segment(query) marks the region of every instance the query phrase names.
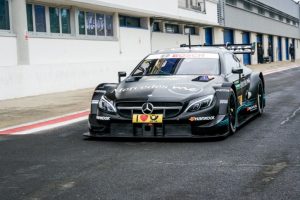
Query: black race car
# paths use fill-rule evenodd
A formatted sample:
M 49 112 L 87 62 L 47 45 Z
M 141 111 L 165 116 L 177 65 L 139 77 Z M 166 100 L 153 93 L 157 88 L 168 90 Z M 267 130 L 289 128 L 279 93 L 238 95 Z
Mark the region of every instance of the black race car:
M 235 132 L 237 128 L 254 116 L 262 114 L 265 106 L 265 87 L 263 74 L 254 72 L 240 63 L 234 53 L 253 53 L 252 47 L 240 45 L 221 47 L 188 47 L 184 45 L 180 48 L 167 50 L 161 50 L 149 55 L 141 61 L 128 77 L 121 81 L 121 77 L 126 77 L 126 72 L 119 72 L 119 83 L 104 83 L 97 86 L 92 97 L 91 110 L 89 117 L 89 132 L 83 135 L 90 137 L 189 137 L 195 138 L 202 137 L 225 137 Z

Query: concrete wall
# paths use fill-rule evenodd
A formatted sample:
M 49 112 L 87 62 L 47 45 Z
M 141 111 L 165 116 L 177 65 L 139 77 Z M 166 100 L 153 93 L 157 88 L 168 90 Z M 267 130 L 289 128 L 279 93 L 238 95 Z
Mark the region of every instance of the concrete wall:
M 3 66 L 8 66 L 17 65 L 17 50 L 16 41 L 16 37 L 10 36 L 0 36 L 0 67 Z
M 299 11 L 296 3 L 291 0 L 256 0 L 266 5 L 270 6 L 288 14 L 294 17 L 299 18 Z
M 29 48 L 31 64 L 49 64 L 72 63 L 84 63 L 103 62 L 117 60 L 136 60 L 143 57 L 146 54 L 150 52 L 150 31 L 144 29 L 124 28 L 120 28 L 120 40 L 109 41 L 97 40 L 71 39 L 37 38 L 29 38 Z
M 278 37 L 277 36 L 273 36 L 273 45 L 274 53 L 273 51 L 274 59 L 275 62 L 278 61 Z
M 263 43 L 264 53 L 264 57 L 267 56 L 268 56 L 268 35 L 265 35 L 264 33 L 263 38 Z
M 255 32 L 274 35 L 289 37 L 294 38 L 298 38 L 300 37 L 299 32 L 299 28 L 296 27 L 291 25 L 285 24 L 279 21 L 265 17 L 263 17 L 257 14 L 245 11 L 239 8 L 231 7 L 233 6 L 226 5 L 225 8 L 225 26 L 227 27 L 244 30 L 246 31 Z
M 242 44 L 242 37 L 243 31 L 237 30 L 235 30 L 234 33 L 234 43 L 238 44 Z M 241 62 L 242 64 L 243 62 L 243 55 L 241 54 L 236 54 L 237 58 L 238 57 Z
M 30 38 L 29 44 L 31 65 L 4 67 L 0 67 L 0 100 L 5 99 L 36 95 L 63 91 L 94 87 L 101 82 L 117 82 L 117 71 L 127 71 L 128 73 L 138 64 L 140 60 L 150 52 L 150 37 L 149 30 L 125 28 L 120 28 L 120 38 L 123 38 L 121 42 L 115 41 L 75 40 L 40 38 Z
M 214 27 L 213 30 L 213 43 L 216 44 L 223 44 L 224 42 L 224 32 L 223 28 L 218 27 Z
M 295 40 L 295 44 L 296 56 L 295 54 L 297 60 L 298 59 L 300 58 L 300 40 Z
M 187 35 L 179 34 L 173 34 L 157 32 L 153 32 L 152 35 L 152 51 L 155 51 L 160 49 L 173 48 L 177 48 L 181 45 L 179 44 L 188 44 L 188 37 Z M 193 35 L 192 34 L 191 39 L 192 44 L 200 44 L 201 40 L 200 35 Z
M 179 8 L 177 0 L 159 0 L 143 1 L 141 4 L 141 0 L 70 0 L 73 2 L 80 3 L 78 2 L 85 3 L 90 3 L 108 7 L 113 8 L 122 9 L 121 13 L 126 13 L 134 15 L 139 15 L 141 14 L 147 16 L 158 16 L 170 18 L 175 19 L 188 21 L 200 23 L 207 23 L 217 25 L 218 22 L 217 17 L 217 1 L 211 0 L 206 2 L 206 13 L 196 12 L 192 12 L 189 10 Z
M 286 58 L 286 46 L 285 37 L 282 37 L 282 60 L 284 61 L 288 60 Z

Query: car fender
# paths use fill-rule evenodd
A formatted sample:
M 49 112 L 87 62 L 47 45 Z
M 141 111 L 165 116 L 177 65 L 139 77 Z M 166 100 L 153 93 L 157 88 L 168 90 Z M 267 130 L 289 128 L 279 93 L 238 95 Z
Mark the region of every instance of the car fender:
M 252 73 L 250 77 L 250 81 L 249 92 L 251 92 L 251 97 L 249 97 L 249 99 L 254 98 L 256 98 L 258 90 L 258 84 L 261 79 L 263 86 L 263 90 L 265 86 L 263 74 L 261 72 L 259 73 Z
M 223 83 L 221 87 L 214 87 L 215 91 L 216 99 L 217 99 L 217 103 L 219 106 L 219 115 L 227 115 L 228 109 L 228 101 L 231 93 L 234 92 L 234 85 L 229 83 L 225 83 L 224 85 Z

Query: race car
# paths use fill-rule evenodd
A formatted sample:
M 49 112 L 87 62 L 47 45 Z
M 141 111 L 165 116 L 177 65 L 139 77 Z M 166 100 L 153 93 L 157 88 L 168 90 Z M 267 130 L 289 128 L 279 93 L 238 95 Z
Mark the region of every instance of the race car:
M 248 46 L 242 45 L 229 46 L 225 45 L 215 46 L 192 46 L 182 45 L 178 48 L 157 51 L 144 58 L 133 70 L 127 78 L 125 72 L 119 72 L 119 83 L 102 83 L 97 86 L 92 97 L 91 110 L 88 121 L 89 131 L 83 135 L 90 137 L 103 137 L 166 138 L 186 138 L 224 138 L 236 132 L 239 127 L 253 117 L 262 114 L 265 106 L 265 86 L 263 74 L 254 72 L 247 67 L 241 64 L 235 54 L 246 53 L 253 53 L 253 45 Z M 122 76 L 126 78 L 121 81 Z

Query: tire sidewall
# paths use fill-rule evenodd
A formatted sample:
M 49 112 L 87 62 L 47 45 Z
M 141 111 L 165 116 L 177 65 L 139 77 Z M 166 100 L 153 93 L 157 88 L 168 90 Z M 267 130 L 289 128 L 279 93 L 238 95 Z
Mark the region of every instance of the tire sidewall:
M 264 110 L 263 99 L 264 91 L 261 80 L 258 84 L 257 89 L 257 104 L 258 114 L 261 115 L 263 114 Z
M 229 97 L 228 104 L 228 118 L 229 122 L 228 124 L 229 134 L 234 134 L 236 132 L 237 116 L 237 105 L 236 96 L 234 92 L 232 92 Z M 235 120 L 233 125 L 231 117 L 230 113 L 231 105 L 231 104 L 231 98 L 235 99 L 234 100 L 234 102 L 235 106 L 234 104 L 235 110 L 234 108 L 235 112 L 233 114 L 235 115 L 234 120 Z

